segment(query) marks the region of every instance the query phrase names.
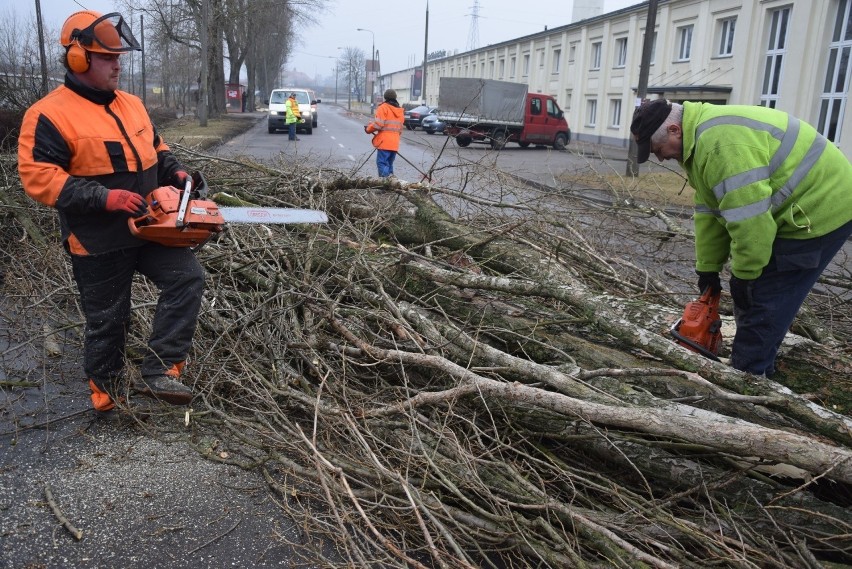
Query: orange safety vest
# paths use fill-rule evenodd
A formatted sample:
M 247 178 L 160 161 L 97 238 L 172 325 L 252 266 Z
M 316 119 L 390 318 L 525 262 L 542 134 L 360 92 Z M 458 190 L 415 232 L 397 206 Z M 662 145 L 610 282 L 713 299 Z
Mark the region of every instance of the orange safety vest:
M 145 244 L 129 232 L 126 215 L 104 211 L 106 194 L 109 189 L 126 189 L 145 196 L 154 189 L 165 184 L 181 166 L 157 133 L 144 106 L 139 98 L 123 91 L 107 92 L 93 90 L 82 85 L 69 75 L 65 83 L 32 105 L 25 114 L 19 139 L 18 165 L 21 182 L 27 194 L 36 201 L 58 209 L 62 239 L 68 251 L 78 255 L 102 253 Z
M 404 122 L 404 111 L 401 107 L 388 102 L 384 102 L 377 108 L 374 120 L 367 127 L 366 132 L 369 133 L 377 132 L 372 141 L 374 147 L 381 150 L 398 151 Z

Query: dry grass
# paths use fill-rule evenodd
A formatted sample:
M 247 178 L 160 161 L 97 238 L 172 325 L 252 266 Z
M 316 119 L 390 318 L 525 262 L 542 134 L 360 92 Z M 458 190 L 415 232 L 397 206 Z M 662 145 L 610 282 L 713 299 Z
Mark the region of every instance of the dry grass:
M 655 168 L 649 172 L 645 170 L 636 178 L 628 178 L 614 173 L 602 174 L 591 171 L 585 173 L 571 174 L 570 181 L 574 184 L 579 184 L 586 187 L 607 190 L 623 199 L 632 198 L 637 201 L 660 206 L 674 206 L 693 207 L 693 190 L 688 184 L 684 186 L 685 181 L 684 177 L 676 173 Z
M 189 147 L 211 148 L 245 132 L 257 124 L 257 120 L 252 119 L 258 115 L 244 116 L 226 115 L 210 118 L 206 127 L 199 126 L 197 117 L 191 116 L 184 117 L 158 125 L 158 131 L 168 144 L 178 144 Z

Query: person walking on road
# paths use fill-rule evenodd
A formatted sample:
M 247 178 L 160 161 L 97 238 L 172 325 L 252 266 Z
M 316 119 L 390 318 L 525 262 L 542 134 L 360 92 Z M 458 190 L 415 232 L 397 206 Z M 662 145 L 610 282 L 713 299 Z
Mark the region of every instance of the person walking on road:
M 147 350 L 141 363 L 141 378 L 133 381 L 130 391 L 178 405 L 190 403 L 193 393 L 179 378 L 190 349 L 201 304 L 205 273 L 190 249 L 165 246 L 133 237 L 127 220 L 147 212 L 146 196 L 159 186 L 170 185 L 184 188 L 188 175 L 157 132 L 140 98 L 118 89 L 122 53 L 141 50 L 126 21 L 117 13 L 102 14 L 92 11 L 78 11 L 68 17 L 61 29 L 60 40 L 65 50 L 63 63 L 67 70 L 63 84 L 32 105 L 25 114 L 19 139 L 18 166 L 23 188 L 32 199 L 57 209 L 63 245 L 69 254 L 85 320 L 83 365 L 95 410 L 110 411 L 124 391 L 125 342 L 131 314 L 131 285 L 136 271 L 151 280 L 160 291 Z
M 372 144 L 376 148 L 378 176 L 382 178 L 394 176 L 393 165 L 399 149 L 404 120 L 404 111 L 397 102 L 396 93 L 393 89 L 389 89 L 384 92 L 384 102 L 380 104 L 376 110 L 374 119 L 364 127 L 366 133 L 373 135 Z
M 294 141 L 300 140 L 296 135 L 297 124 L 303 122 L 298 103 L 296 99 L 296 93 L 292 92 L 285 102 L 285 122 L 288 127 L 289 140 Z
M 774 372 L 777 352 L 800 307 L 823 271 L 852 233 L 852 165 L 842 152 L 809 124 L 782 111 L 760 106 L 717 105 L 687 102 L 678 104 L 659 99 L 643 103 L 635 112 L 630 129 L 638 145 L 638 163 L 644 163 L 652 153 L 660 160 L 676 159 L 688 175 L 689 184 L 695 189 L 694 233 L 699 290 L 722 290 L 719 274 L 725 264 L 730 261 L 730 287 L 737 330 L 733 341 L 731 366 L 751 374 L 771 376 Z
M 243 90 L 241 96 L 241 112 L 244 113 L 246 112 L 248 95 L 247 90 Z

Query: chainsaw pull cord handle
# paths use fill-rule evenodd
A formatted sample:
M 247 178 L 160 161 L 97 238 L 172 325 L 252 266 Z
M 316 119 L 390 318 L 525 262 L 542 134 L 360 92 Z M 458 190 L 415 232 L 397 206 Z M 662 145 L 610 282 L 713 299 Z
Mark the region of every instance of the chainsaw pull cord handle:
M 185 186 L 182 194 L 176 221 L 176 227 L 182 227 L 185 225 L 184 221 L 187 207 L 189 202 L 192 186 L 192 179 L 188 177 L 185 182 Z

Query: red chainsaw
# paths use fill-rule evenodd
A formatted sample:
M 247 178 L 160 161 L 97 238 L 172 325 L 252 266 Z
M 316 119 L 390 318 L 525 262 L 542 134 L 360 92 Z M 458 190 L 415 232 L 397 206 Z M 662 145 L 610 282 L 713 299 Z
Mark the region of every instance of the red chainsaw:
M 710 359 L 719 361 L 718 354 L 722 343 L 721 322 L 718 309 L 721 291 L 713 295 L 711 287 L 707 287 L 697 300 L 687 303 L 682 316 L 672 327 L 670 332 L 677 343 Z
M 130 231 L 136 237 L 173 247 L 200 247 L 215 234 L 221 232 L 228 223 L 290 224 L 299 223 L 328 223 L 326 212 L 304 209 L 251 207 L 220 207 L 213 201 L 208 199 L 208 186 L 200 172 L 196 172 L 187 182 L 183 190 L 170 186 L 159 187 L 147 195 L 148 213 L 128 220 Z

